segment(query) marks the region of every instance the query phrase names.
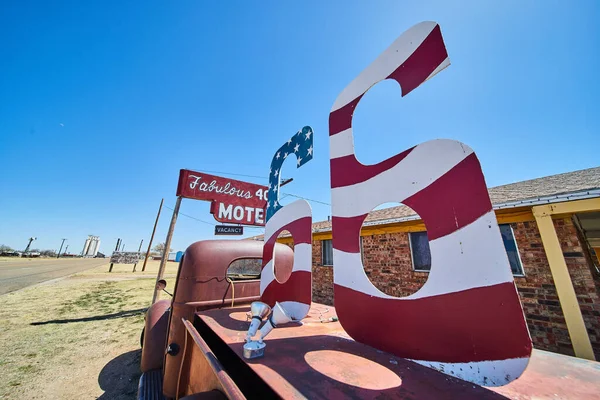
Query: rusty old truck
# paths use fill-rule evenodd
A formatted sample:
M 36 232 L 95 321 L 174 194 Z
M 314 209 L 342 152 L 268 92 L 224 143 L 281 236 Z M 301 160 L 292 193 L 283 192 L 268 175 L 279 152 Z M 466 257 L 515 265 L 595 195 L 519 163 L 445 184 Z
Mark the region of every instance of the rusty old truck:
M 141 375 L 138 391 L 138 399 L 183 399 L 304 398 L 313 399 L 372 398 L 433 399 L 446 398 L 469 399 L 553 399 L 598 398 L 600 394 L 600 363 L 534 349 L 528 366 L 521 377 L 503 386 L 488 387 L 472 383 L 355 341 L 345 331 L 337 319 L 335 306 L 313 303 L 305 319 L 278 325 L 265 340 L 266 348 L 263 357 L 250 358 L 244 357 L 244 346 L 252 318 L 249 306 L 260 299 L 260 279 L 263 242 L 251 240 L 209 240 L 193 243 L 186 251 L 180 263 L 172 297 L 157 301 L 147 311 L 142 342 Z M 275 273 L 284 280 L 292 269 L 294 253 L 288 246 L 277 243 L 274 250 L 278 261 Z

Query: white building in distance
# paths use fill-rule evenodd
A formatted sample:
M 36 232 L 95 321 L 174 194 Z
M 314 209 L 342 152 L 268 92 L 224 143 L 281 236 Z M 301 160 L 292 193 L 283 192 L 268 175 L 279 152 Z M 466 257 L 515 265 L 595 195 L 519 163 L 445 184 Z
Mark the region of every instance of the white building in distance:
M 97 236 L 89 235 L 86 241 L 82 252 L 82 256 L 85 257 L 92 257 L 96 256 L 99 250 L 100 246 L 100 238 Z

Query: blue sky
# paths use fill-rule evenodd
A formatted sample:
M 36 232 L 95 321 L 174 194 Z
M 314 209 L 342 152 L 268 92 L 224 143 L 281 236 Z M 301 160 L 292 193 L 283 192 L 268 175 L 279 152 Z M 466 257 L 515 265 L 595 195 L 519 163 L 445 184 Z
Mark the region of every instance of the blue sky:
M 302 126 L 311 125 L 315 132 L 314 159 L 298 170 L 292 162 L 284 163 L 283 176 L 295 178 L 283 191 L 329 203 L 328 113 L 339 92 L 404 30 L 425 19 L 440 23 L 452 65 L 403 99 L 395 82 L 382 82 L 370 90 L 360 103 L 354 117 L 356 153 L 363 163 L 374 163 L 421 142 L 440 137 L 464 141 L 476 150 L 490 186 L 600 165 L 600 82 L 597 72 L 600 52 L 599 1 L 464 1 L 451 4 L 445 1 L 352 1 L 264 2 L 152 1 L 41 2 L 3 1 L 0 25 L 0 243 L 23 250 L 30 236 L 39 237 L 34 247 L 58 250 L 61 238 L 68 238 L 69 251 L 80 252 L 88 233 L 102 237 L 101 251 L 110 254 L 118 237 L 124 240 L 126 250 L 136 250 L 142 238 L 147 244 L 161 197 L 173 208 L 179 168 L 230 172 L 265 177 L 240 179 L 266 184 L 269 166 L 275 150 Z M 181 251 L 194 241 L 212 238 L 214 227 L 180 215 L 171 247 Z M 214 224 L 207 202 L 183 200 L 181 212 Z M 155 241 L 164 241 L 172 211 L 164 207 Z M 329 206 L 312 202 L 314 220 L 327 219 Z M 249 234 L 261 233 L 260 229 L 246 229 Z

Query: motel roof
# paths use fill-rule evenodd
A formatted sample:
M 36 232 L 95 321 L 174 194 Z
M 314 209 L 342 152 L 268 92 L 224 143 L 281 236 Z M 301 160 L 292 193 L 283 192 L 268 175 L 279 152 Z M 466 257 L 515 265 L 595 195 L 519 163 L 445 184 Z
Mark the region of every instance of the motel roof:
M 545 204 L 590 198 L 600 197 L 600 167 L 586 169 L 559 174 L 493 187 L 488 189 L 495 210 Z M 400 205 L 371 211 L 365 221 L 363 226 L 381 225 L 421 219 L 410 207 Z M 313 222 L 313 233 L 331 231 L 331 225 L 330 221 Z M 264 236 L 260 235 L 248 239 L 260 240 Z

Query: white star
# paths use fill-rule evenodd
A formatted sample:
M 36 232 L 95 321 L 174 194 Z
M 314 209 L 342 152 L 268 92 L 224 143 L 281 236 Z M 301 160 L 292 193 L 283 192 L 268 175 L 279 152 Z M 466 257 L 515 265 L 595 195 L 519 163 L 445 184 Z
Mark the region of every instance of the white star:
M 269 175 L 271 175 L 272 171 L 271 167 L 269 170 Z
M 297 133 L 297 135 L 300 135 L 301 134 L 301 130 L 300 129 Z
M 305 134 L 305 138 L 306 140 L 310 139 L 310 137 L 312 133 L 312 131 L 311 130 L 307 130 L 309 131 Z
M 287 143 L 289 146 L 291 144 L 292 140 L 292 138 L 290 138 Z
M 278 188 L 276 187 L 275 188 L 274 186 L 273 191 L 275 194 L 278 190 Z
M 280 152 L 277 152 L 276 157 L 276 159 L 279 159 L 280 157 Z
M 296 144 L 295 148 L 294 146 L 294 152 L 297 153 L 299 149 L 299 144 Z
M 288 155 L 288 153 L 284 153 L 284 159 L 286 159 Z
M 270 191 L 272 191 L 274 187 L 273 185 L 270 185 L 269 188 Z
M 307 150 L 307 154 L 311 156 L 312 156 L 313 148 L 311 145 Z
M 269 201 L 267 204 L 267 209 L 271 208 L 271 204 Z
M 279 173 L 279 170 L 276 170 L 274 176 L 277 177 Z
M 299 156 L 297 160 L 297 165 L 299 166 L 302 160 L 301 156 L 300 158 Z

